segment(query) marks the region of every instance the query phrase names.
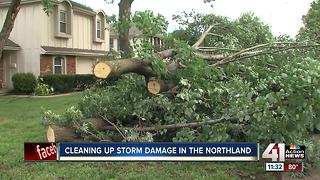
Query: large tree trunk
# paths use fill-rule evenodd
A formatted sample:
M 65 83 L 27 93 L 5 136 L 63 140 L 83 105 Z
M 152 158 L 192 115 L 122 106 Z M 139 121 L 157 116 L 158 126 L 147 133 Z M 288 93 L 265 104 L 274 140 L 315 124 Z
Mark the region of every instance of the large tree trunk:
M 154 76 L 155 74 L 151 67 L 151 62 L 147 60 L 142 60 L 137 58 L 133 58 L 131 59 L 127 59 L 112 61 L 101 62 L 94 66 L 94 73 L 96 77 L 100 78 L 105 79 L 108 77 L 121 76 L 122 74 L 131 73 L 136 73 L 142 75 L 146 77 Z
M 12 0 L 11 6 L 10 4 L 6 17 L 6 18 L 1 31 L 0 34 L 0 58 L 1 60 L 3 50 L 5 43 L 5 42 L 8 38 L 9 37 L 12 30 L 14 26 L 14 22 L 18 13 L 20 9 L 20 6 L 21 0 Z
M 47 130 L 47 138 L 48 142 L 61 142 L 76 141 L 80 141 L 76 134 L 74 129 L 65 127 L 61 127 L 54 125 L 50 125 Z
M 94 69 L 93 70 L 95 76 L 102 79 L 105 79 L 109 77 L 121 76 L 123 74 L 132 73 L 136 73 L 144 76 L 148 79 L 150 78 L 148 77 L 156 76 L 156 72 L 154 72 L 152 68 L 151 61 L 147 59 L 139 58 L 128 58 L 130 59 L 125 59 L 110 61 L 101 62 L 95 65 Z M 154 56 L 164 59 L 172 56 L 175 55 L 176 51 L 175 49 L 168 49 L 163 51 L 155 53 Z M 167 65 L 168 71 L 173 71 L 177 69 L 178 68 L 178 64 L 176 63 L 172 63 L 168 62 Z
M 121 0 L 119 4 L 119 39 L 120 47 L 121 57 L 129 57 L 131 53 L 131 48 L 129 38 L 130 20 L 131 12 L 131 8 L 132 2 L 135 0 Z

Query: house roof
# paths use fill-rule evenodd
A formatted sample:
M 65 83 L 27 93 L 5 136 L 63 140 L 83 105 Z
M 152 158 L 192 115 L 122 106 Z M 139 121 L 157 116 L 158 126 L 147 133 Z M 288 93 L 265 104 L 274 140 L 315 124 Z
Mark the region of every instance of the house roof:
M 82 4 L 78 3 L 74 1 L 70 1 L 72 5 L 72 6 L 76 7 L 90 11 L 94 12 L 95 11 L 91 8 Z
M 95 14 L 95 11 L 91 8 L 87 6 L 76 2 L 71 0 L 69 0 L 72 6 L 77 8 L 85 10 L 90 12 L 94 12 Z M 21 4 L 33 3 L 37 2 L 35 3 L 39 3 L 42 1 L 40 0 L 21 0 Z M 8 6 L 11 2 L 11 0 L 0 0 L 0 6 Z M 63 0 L 53 0 L 51 1 L 55 4 L 60 2 Z
M 139 37 L 143 36 L 143 35 L 142 31 L 139 30 L 135 24 L 131 24 L 131 26 L 129 30 L 129 37 L 131 38 L 135 37 Z M 110 33 L 110 37 L 118 37 L 119 35 L 118 31 L 116 27 L 112 26 L 111 29 Z
M 41 46 L 44 51 L 43 55 L 44 54 L 59 55 L 73 55 L 90 56 L 103 56 L 107 54 L 108 52 L 109 51 L 97 50 L 84 49 L 68 48 L 55 47 L 45 46 Z
M 19 50 L 20 48 L 20 46 L 11 40 L 9 39 L 8 39 L 5 41 L 4 50 Z
M 133 23 L 132 23 L 129 30 L 129 38 L 140 37 L 144 36 L 143 35 L 143 32 Z M 110 37 L 114 38 L 118 38 L 119 34 L 117 28 L 113 26 L 111 26 Z M 153 37 L 162 37 L 162 35 L 158 34 Z
M 5 42 L 5 46 L 14 47 L 18 47 L 19 49 L 20 46 L 11 40 L 9 39 L 8 38 Z

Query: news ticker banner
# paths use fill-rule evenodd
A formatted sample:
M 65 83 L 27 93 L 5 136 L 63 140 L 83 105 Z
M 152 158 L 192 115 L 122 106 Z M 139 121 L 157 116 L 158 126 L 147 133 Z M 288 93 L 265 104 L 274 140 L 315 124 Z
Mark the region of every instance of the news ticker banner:
M 24 143 L 24 160 L 27 161 L 259 161 L 259 144 L 251 143 Z M 305 159 L 305 146 L 296 144 L 285 145 L 284 143 L 272 143 L 262 152 L 262 161 L 265 161 L 265 170 L 268 172 L 287 172 L 292 171 L 303 172 L 303 164 L 301 161 Z M 300 162 L 293 162 L 297 160 Z
M 259 144 L 253 143 L 25 143 L 25 161 L 259 161 Z

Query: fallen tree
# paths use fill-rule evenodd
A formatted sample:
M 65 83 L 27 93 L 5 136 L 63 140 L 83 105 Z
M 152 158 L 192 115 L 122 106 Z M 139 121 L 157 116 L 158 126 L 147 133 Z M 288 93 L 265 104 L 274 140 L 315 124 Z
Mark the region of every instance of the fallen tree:
M 310 41 L 299 42 L 287 37 L 271 37 L 269 29 L 250 15 L 245 14 L 243 18 L 238 19 L 231 23 L 222 17 L 196 15 L 185 30 L 188 37 L 184 37 L 189 43 L 174 43 L 170 49 L 154 53 L 150 51 L 143 51 L 142 55 L 135 58 L 106 61 L 96 64 L 94 73 L 98 77 L 104 79 L 123 76 L 109 86 L 98 86 L 86 91 L 78 104 L 69 108 L 61 114 L 56 114 L 49 110 L 44 112 L 43 121 L 47 128 L 47 141 L 144 142 L 258 142 L 264 146 L 272 142 L 295 142 L 313 145 L 309 137 L 314 133 L 320 133 L 320 92 L 318 88 L 320 84 L 320 76 L 319 45 Z M 219 22 L 223 27 L 208 26 L 208 22 Z M 314 154 L 309 153 L 306 159 L 313 159 Z M 199 36 L 197 40 L 192 39 Z
M 320 45 L 315 43 L 308 44 L 300 42 L 272 42 L 258 45 L 240 50 L 236 50 L 227 48 L 209 47 L 199 47 L 204 41 L 207 36 L 213 34 L 209 32 L 217 25 L 211 25 L 199 38 L 197 42 L 191 47 L 194 58 L 199 58 L 208 61 L 211 67 L 217 67 L 238 61 L 242 61 L 251 58 L 264 55 L 271 55 L 294 49 L 303 49 L 319 47 Z M 140 57 L 132 58 L 99 62 L 99 63 L 95 65 L 93 72 L 97 78 L 105 79 L 111 77 L 118 77 L 125 74 L 134 73 L 144 76 L 147 81 L 147 90 L 152 94 L 157 94 L 168 91 L 175 86 L 169 80 L 169 85 L 160 79 L 156 81 L 149 79 L 157 76 L 157 72 L 153 69 L 152 63 L 153 59 L 148 59 Z M 178 53 L 178 49 L 167 49 L 153 54 L 153 58 L 161 58 L 166 64 L 167 71 L 172 73 L 179 68 L 186 67 L 180 62 L 175 62 L 166 59 L 173 58 Z M 227 55 L 221 54 L 212 54 L 213 50 L 217 50 L 229 52 L 233 52 Z
M 172 47 L 156 53 L 149 53 L 133 58 L 99 62 L 94 69 L 94 74 L 101 79 L 124 76 L 115 83 L 106 87 L 93 89 L 85 92 L 78 105 L 68 110 L 62 115 L 51 114 L 44 117 L 48 130 L 48 140 L 55 141 L 67 141 L 71 138 L 96 141 L 194 141 L 200 142 L 211 141 L 257 141 L 261 142 L 282 141 L 291 141 L 301 138 L 319 126 L 320 108 L 317 92 L 320 64 L 313 52 L 320 44 L 301 42 L 297 42 L 293 40 L 273 39 L 267 38 L 260 40 L 264 37 L 264 31 L 255 34 L 253 39 L 240 38 L 236 41 L 225 34 L 219 34 L 220 25 L 215 24 L 204 29 L 202 34 L 190 45 L 183 43 L 174 43 Z M 236 46 L 234 42 L 241 43 L 241 46 Z M 60 128 L 51 128 L 53 124 Z M 253 45 L 254 38 L 258 42 Z M 238 23 L 244 26 L 248 23 Z M 258 30 L 263 28 L 253 28 Z M 222 33 L 229 30 L 225 29 Z
M 53 125 L 48 126 L 47 134 L 47 138 L 49 142 L 70 141 L 77 141 L 81 140 L 82 134 L 88 134 L 87 140 L 100 141 L 119 141 L 128 140 L 127 133 L 129 132 L 150 133 L 158 133 L 164 130 L 167 131 L 176 131 L 187 128 L 196 129 L 202 129 L 202 127 L 208 125 L 210 126 L 223 123 L 228 123 L 237 124 L 241 126 L 245 125 L 246 126 L 242 119 L 248 119 L 252 117 L 248 114 L 243 117 L 235 116 L 231 118 L 230 115 L 212 119 L 204 120 L 197 120 L 180 123 L 173 123 L 169 124 L 163 123 L 155 123 L 158 125 L 148 125 L 141 121 L 133 121 L 126 124 L 121 124 L 117 123 L 117 119 L 111 120 L 100 114 L 98 118 L 81 119 L 77 119 L 77 122 L 73 122 L 71 128 Z M 154 95 L 170 91 L 174 91 L 174 94 L 179 96 L 179 92 L 171 89 L 177 88 L 177 84 L 172 82 L 171 80 L 162 80 L 157 78 L 157 73 L 152 66 L 152 60 L 141 58 L 131 58 L 111 61 L 101 62 L 96 65 L 95 64 L 94 73 L 97 77 L 102 78 L 117 77 L 129 73 L 133 73 L 144 76 L 147 81 L 146 84 L 148 92 Z M 208 67 L 213 69 L 220 66 L 228 64 L 232 62 L 236 62 L 258 56 L 269 54 L 274 54 L 292 49 L 303 48 L 311 48 L 320 46 L 317 44 L 308 45 L 296 42 L 273 42 L 255 46 L 234 52 L 226 56 L 220 55 L 208 55 L 200 53 L 200 51 L 192 51 L 195 57 L 203 59 L 208 62 Z M 187 67 L 180 62 L 175 62 L 166 58 L 171 58 L 178 53 L 178 49 L 169 49 L 154 54 L 157 58 L 161 58 L 165 62 L 168 69 L 170 69 L 170 73 L 173 73 L 180 68 L 183 69 Z M 211 48 L 198 47 L 204 39 L 204 38 L 212 27 L 209 27 L 192 48 L 198 50 L 211 50 Z M 99 137 L 95 132 L 107 132 L 110 131 L 116 132 L 117 136 L 111 139 Z M 210 101 L 210 99 L 203 98 L 203 101 Z M 272 68 L 278 68 L 276 66 Z M 88 129 L 94 129 L 92 131 Z
M 91 126 L 97 130 L 102 131 L 109 130 L 113 131 L 117 131 L 122 136 L 123 140 L 127 140 L 124 134 L 124 131 L 132 130 L 142 132 L 153 132 L 163 130 L 177 129 L 184 128 L 190 128 L 199 127 L 205 125 L 211 125 L 225 122 L 227 121 L 234 122 L 238 119 L 234 117 L 230 118 L 222 117 L 218 119 L 209 120 L 205 121 L 198 121 L 187 123 L 180 123 L 163 125 L 147 127 L 117 127 L 114 123 L 110 122 L 107 118 L 101 116 L 101 118 L 93 118 L 81 120 L 85 122 L 89 122 Z M 80 136 L 76 132 L 77 128 L 78 129 L 82 127 L 76 126 L 72 128 L 61 127 L 53 125 L 49 125 L 47 131 L 47 138 L 48 142 L 60 142 L 77 141 L 81 141 Z M 104 140 L 99 138 L 94 135 L 93 139 L 96 140 Z

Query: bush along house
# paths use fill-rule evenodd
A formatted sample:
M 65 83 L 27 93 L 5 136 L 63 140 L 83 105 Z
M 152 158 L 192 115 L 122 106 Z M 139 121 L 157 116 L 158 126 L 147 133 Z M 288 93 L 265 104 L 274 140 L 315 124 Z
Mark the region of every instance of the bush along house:
M 81 4 L 67 0 L 53 0 L 53 7 L 52 12 L 49 16 L 43 11 L 43 7 L 40 0 L 22 0 L 20 11 L 16 19 L 14 27 L 9 38 L 6 42 L 2 57 L 0 61 L 0 88 L 12 88 L 11 76 L 18 72 L 30 72 L 37 76 L 41 75 L 56 74 L 92 74 L 93 65 L 100 59 L 104 57 L 109 50 L 109 26 L 106 22 L 106 14 L 101 10 L 96 11 Z M 2 0 L 0 3 L 0 30 L 2 27 L 11 0 Z

